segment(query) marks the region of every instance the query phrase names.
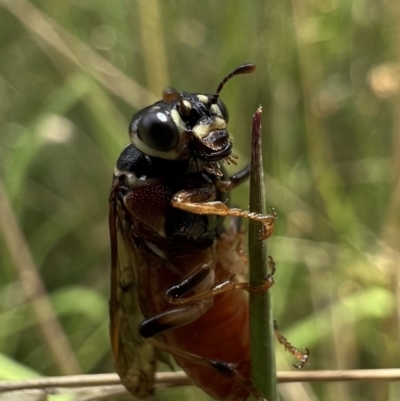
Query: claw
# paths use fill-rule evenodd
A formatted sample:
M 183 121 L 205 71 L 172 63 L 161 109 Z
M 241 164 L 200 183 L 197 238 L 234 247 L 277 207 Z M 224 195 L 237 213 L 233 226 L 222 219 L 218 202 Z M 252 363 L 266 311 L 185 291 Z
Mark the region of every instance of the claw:
M 308 363 L 308 359 L 310 354 L 310 350 L 308 348 L 304 347 L 305 353 L 299 353 L 297 356 L 295 355 L 299 360 L 299 364 L 293 364 L 294 367 L 298 369 L 302 369 Z

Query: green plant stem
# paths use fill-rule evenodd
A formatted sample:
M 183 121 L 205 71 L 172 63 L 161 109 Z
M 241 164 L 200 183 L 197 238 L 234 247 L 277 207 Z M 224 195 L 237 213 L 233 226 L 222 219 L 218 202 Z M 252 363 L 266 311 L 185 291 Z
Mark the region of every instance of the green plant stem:
M 270 401 L 277 400 L 276 383 L 276 375 L 272 307 L 272 300 L 270 291 L 250 294 L 250 319 L 251 375 L 254 384 L 263 397 Z M 253 117 L 252 126 L 251 155 L 250 196 L 250 211 L 258 213 L 265 214 L 265 208 L 261 136 L 261 123 L 262 109 L 260 105 Z M 262 285 L 267 274 L 267 242 L 259 239 L 261 228 L 261 223 L 250 220 L 249 225 L 249 247 L 250 281 L 252 288 Z

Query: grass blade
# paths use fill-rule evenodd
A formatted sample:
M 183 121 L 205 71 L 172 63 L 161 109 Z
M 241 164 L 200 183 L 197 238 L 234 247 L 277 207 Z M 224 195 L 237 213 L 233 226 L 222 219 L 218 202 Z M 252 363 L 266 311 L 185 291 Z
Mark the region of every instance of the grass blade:
M 271 293 L 267 292 L 250 294 L 250 336 L 252 364 L 251 369 L 252 380 L 259 392 L 269 401 L 276 400 L 276 375 L 274 341 Z M 261 123 L 262 109 L 260 105 L 253 117 L 252 126 L 251 155 L 250 196 L 250 212 L 265 214 L 265 207 L 261 137 Z M 267 243 L 258 239 L 262 227 L 260 222 L 249 220 L 249 247 L 250 281 L 252 287 L 257 287 L 262 285 L 267 274 Z

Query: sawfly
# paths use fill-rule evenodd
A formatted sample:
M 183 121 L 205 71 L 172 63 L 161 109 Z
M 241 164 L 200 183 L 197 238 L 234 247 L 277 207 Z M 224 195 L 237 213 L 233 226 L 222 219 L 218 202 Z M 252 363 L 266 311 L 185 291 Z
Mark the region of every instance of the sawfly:
M 235 277 L 247 270 L 246 258 L 242 249 L 242 231 L 239 223 L 242 217 L 261 221 L 263 228 L 261 236 L 265 239 L 273 233 L 275 214 L 260 215 L 227 206 L 229 192 L 249 178 L 250 166 L 246 167 L 230 177 L 225 173 L 224 164 L 236 164 L 236 157 L 232 152 L 232 138 L 227 128 L 230 114 L 218 95 L 226 84 L 234 75 L 252 73 L 256 67 L 252 64 L 243 64 L 223 79 L 214 94 L 179 92 L 173 89 L 165 89 L 161 100 L 134 115 L 129 126 L 130 143 L 122 152 L 116 164 L 109 201 L 110 208 L 109 219 L 112 261 L 111 272 L 110 327 L 112 349 L 116 370 L 128 391 L 138 398 L 144 398 L 154 392 L 154 377 L 157 359 L 165 362 L 166 354 L 170 354 L 196 385 L 217 400 L 246 400 L 251 394 L 261 400 L 250 379 L 249 320 L 247 291 L 251 290 L 248 282 L 238 282 Z M 256 291 L 268 290 L 274 282 L 271 274 Z M 229 226 L 224 221 L 227 216 L 232 217 Z M 296 356 L 303 359 L 307 356 L 298 352 Z

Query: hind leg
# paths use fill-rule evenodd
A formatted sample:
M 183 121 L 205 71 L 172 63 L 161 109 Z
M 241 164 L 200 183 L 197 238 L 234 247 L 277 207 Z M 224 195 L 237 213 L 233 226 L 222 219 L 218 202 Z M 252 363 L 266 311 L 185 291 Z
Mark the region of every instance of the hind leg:
M 211 359 L 207 358 L 181 350 L 155 338 L 147 338 L 146 341 L 154 347 L 167 352 L 174 356 L 188 361 L 196 365 L 211 368 L 221 375 L 230 379 L 238 381 L 257 401 L 267 401 L 259 392 L 250 379 L 242 375 L 237 369 L 238 365 L 234 363 L 227 362 L 216 359 Z
M 310 353 L 308 348 L 305 348 L 305 352 L 304 353 L 299 350 L 292 345 L 279 331 L 278 326 L 276 321 L 274 321 L 274 327 L 275 335 L 279 343 L 284 346 L 284 349 L 292 354 L 299 361 L 299 365 L 292 365 L 295 367 L 299 369 L 301 369 L 307 364 L 309 356 Z

